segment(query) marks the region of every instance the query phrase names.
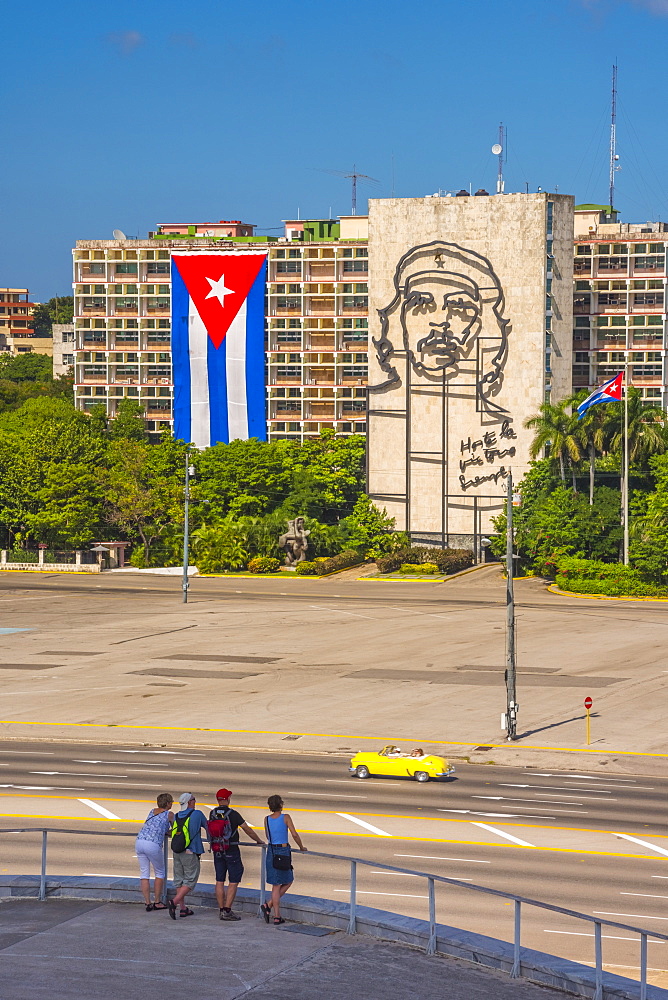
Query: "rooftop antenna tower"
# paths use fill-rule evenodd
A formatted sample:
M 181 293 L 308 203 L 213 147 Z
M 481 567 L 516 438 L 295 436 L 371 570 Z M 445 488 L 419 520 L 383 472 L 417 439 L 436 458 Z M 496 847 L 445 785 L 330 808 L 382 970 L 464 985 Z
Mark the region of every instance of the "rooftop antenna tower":
M 351 215 L 354 216 L 357 214 L 357 181 L 361 179 L 375 183 L 380 183 L 377 179 L 356 171 L 356 167 L 354 163 L 353 171 L 348 173 L 336 170 L 318 168 L 321 172 L 325 172 L 351 180 L 352 184 L 351 211 Z
M 614 210 L 615 182 L 615 173 L 619 169 L 618 162 L 619 158 L 616 152 L 616 116 L 617 94 L 617 64 L 615 63 L 612 68 L 611 107 L 610 142 L 609 187 L 609 193 L 610 215 Z
M 501 122 L 499 125 L 498 142 L 493 145 L 491 150 L 494 155 L 498 156 L 498 166 L 496 190 L 496 194 L 504 194 L 504 189 L 503 168 L 505 147 L 507 139 L 507 131 Z

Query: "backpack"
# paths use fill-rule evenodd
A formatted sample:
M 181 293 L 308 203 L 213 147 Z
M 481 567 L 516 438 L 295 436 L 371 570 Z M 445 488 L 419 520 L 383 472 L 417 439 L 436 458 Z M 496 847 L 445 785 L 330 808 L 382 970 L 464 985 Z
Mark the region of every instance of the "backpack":
M 171 846 L 172 852 L 177 854 L 184 853 L 188 847 L 192 839 L 189 827 L 189 820 L 194 810 L 190 809 L 185 816 L 181 817 L 175 816 L 172 828 Z
M 211 847 L 213 853 L 227 853 L 229 847 L 232 834 L 232 826 L 229 817 L 229 810 L 226 810 L 221 818 L 210 819 L 208 825 L 209 835 Z

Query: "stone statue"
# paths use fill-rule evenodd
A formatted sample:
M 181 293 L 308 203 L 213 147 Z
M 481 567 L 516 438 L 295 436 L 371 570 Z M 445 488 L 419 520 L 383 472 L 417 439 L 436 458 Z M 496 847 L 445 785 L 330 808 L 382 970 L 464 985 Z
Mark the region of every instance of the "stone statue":
M 285 565 L 292 566 L 299 562 L 306 560 L 306 556 L 308 549 L 308 536 L 312 533 L 304 528 L 304 517 L 298 517 L 288 521 L 288 531 L 279 537 L 279 547 L 285 550 L 286 554 L 285 559 Z

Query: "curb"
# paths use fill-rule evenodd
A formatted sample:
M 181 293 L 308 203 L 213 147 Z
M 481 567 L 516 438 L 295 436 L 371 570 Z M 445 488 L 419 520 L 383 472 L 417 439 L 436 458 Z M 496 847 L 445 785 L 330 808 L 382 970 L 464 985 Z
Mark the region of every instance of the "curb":
M 434 955 L 453 958 L 510 975 L 513 965 L 513 947 L 510 943 L 443 924 L 435 924 Z M 593 999 L 596 995 L 594 971 L 588 966 L 524 947 L 521 952 L 520 975 L 522 979 L 563 992 Z M 355 933 L 428 952 L 431 928 L 429 921 L 404 916 L 357 904 Z M 117 878 L 53 877 L 46 879 L 47 898 L 96 900 L 118 903 L 142 903 L 138 878 Z M 315 897 L 288 895 L 280 905 L 288 918 L 302 924 L 329 928 L 334 931 L 346 932 L 349 928 L 350 913 L 349 904 Z M 39 876 L 21 876 L 10 878 L 5 876 L 0 879 L 0 899 L 6 906 L 8 901 L 37 897 L 39 892 Z M 604 971 L 600 1000 L 637 1000 L 639 982 Z M 235 908 L 246 914 L 258 916 L 260 890 L 239 888 Z M 204 908 L 218 909 L 213 885 L 199 885 L 188 898 Z M 647 1000 L 668 1000 L 668 990 L 647 985 Z

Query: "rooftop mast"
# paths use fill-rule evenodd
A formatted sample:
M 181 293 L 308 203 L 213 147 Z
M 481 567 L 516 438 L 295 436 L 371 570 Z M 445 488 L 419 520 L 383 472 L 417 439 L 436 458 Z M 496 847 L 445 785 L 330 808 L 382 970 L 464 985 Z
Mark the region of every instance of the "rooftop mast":
M 610 158 L 609 181 L 609 194 L 610 214 L 612 215 L 614 208 L 615 173 L 618 168 L 617 163 L 618 157 L 616 153 L 616 115 L 617 93 L 617 64 L 614 63 L 612 69 L 611 110 L 610 139 Z

